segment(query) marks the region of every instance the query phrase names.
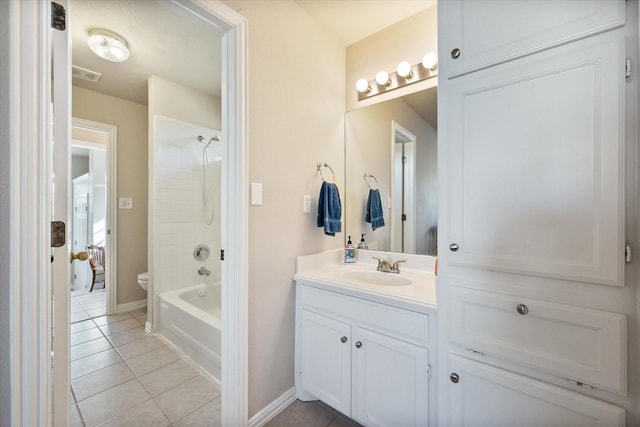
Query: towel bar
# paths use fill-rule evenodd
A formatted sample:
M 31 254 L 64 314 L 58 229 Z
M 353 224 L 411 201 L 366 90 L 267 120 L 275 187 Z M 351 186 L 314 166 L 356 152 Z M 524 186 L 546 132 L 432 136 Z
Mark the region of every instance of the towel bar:
M 363 180 L 366 182 L 370 189 L 375 189 L 379 189 L 379 184 L 376 178 L 373 174 L 367 174 L 365 171 Z M 371 185 L 371 181 L 367 178 L 372 178 L 375 182 L 375 188 L 373 188 Z
M 335 174 L 333 170 L 329 164 L 328 163 L 324 163 L 318 162 L 317 165 L 317 170 L 320 174 L 321 177 L 324 182 L 327 182 L 322 173 L 322 169 L 320 168 L 324 167 L 328 168 L 331 172 L 333 177 L 333 181 L 335 184 Z

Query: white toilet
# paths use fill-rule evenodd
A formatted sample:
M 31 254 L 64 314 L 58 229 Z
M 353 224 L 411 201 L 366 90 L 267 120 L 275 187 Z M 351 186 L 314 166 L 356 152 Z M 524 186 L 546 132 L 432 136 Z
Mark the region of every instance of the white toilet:
M 137 277 L 138 283 L 146 292 L 148 289 L 148 272 L 144 272 L 142 273 L 140 273 Z

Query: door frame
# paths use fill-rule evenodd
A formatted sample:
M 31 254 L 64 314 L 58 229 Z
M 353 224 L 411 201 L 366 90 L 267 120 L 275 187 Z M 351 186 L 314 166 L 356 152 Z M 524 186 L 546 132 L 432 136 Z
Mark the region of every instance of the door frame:
M 107 188 L 106 211 L 106 249 L 105 278 L 106 300 L 106 309 L 108 315 L 115 314 L 117 310 L 116 302 L 117 300 L 117 257 L 117 182 L 117 127 L 114 125 L 73 117 L 71 118 L 72 128 L 77 128 L 106 133 L 106 184 Z M 98 144 L 86 144 L 86 146 L 90 146 L 98 148 Z
M 9 186 L 10 260 L 9 265 L 10 319 L 11 425 L 47 426 L 51 420 L 51 308 L 50 225 L 49 208 L 52 202 L 50 187 L 51 160 L 50 135 L 52 119 L 50 111 L 51 95 L 50 36 L 51 4 L 46 1 L 31 2 L 10 2 L 1 9 L 8 12 L 9 82 L 8 108 L 11 179 Z M 248 418 L 247 392 L 248 288 L 248 170 L 247 82 L 248 56 L 247 20 L 219 0 L 173 0 L 176 4 L 212 23 L 224 33 L 222 40 L 222 124 L 227 155 L 222 168 L 228 179 L 223 190 L 223 197 L 232 196 L 224 212 L 230 222 L 221 239 L 227 255 L 223 264 L 223 277 L 233 286 L 224 286 L 222 293 L 223 322 L 222 345 L 222 425 L 246 426 Z

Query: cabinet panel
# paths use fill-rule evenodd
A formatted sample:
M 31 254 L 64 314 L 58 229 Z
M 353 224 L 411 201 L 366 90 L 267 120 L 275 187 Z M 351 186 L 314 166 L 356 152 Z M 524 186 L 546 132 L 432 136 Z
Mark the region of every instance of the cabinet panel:
M 344 319 L 357 320 L 359 324 L 368 326 L 379 331 L 422 345 L 429 345 L 429 315 L 401 309 L 360 299 L 321 290 L 310 287 L 300 288 L 301 296 L 301 301 L 306 307 L 319 309 L 324 313 L 337 315 Z
M 307 392 L 345 414 L 349 415 L 351 410 L 351 325 L 302 309 L 300 325 L 301 329 L 299 346 L 300 356 L 300 375 L 302 388 Z
M 623 284 L 623 143 L 624 59 L 624 34 L 616 31 L 586 39 L 453 80 L 449 85 L 449 102 L 442 114 L 450 131 L 450 183 L 449 204 L 450 244 L 457 243 L 459 250 L 450 253 L 451 265 L 473 267 L 619 286 Z
M 620 394 L 626 394 L 626 319 L 625 315 L 540 301 L 508 295 L 473 290 L 452 286 L 452 341 L 466 347 L 483 352 L 490 356 L 525 365 L 563 377 L 579 381 Z
M 600 427 L 625 426 L 625 413 L 624 409 L 593 398 L 489 366 L 452 355 L 450 361 L 451 371 L 460 377 L 457 385 L 450 382 L 447 386 L 451 393 L 451 425 L 461 427 L 467 426 L 480 427 L 510 426 L 529 427 L 549 426 L 568 427 Z
M 452 77 L 510 60 L 623 25 L 625 17 L 625 9 L 624 0 L 523 0 L 511 2 L 500 0 L 467 1 L 459 0 L 447 0 L 438 5 L 443 9 L 439 26 L 444 29 L 441 44 L 440 60 L 448 62 L 448 77 Z M 460 55 L 454 60 L 450 52 L 455 48 L 460 49 Z
M 352 341 L 363 343 L 360 348 L 354 347 L 354 366 L 353 387 L 354 397 L 352 417 L 367 426 L 428 426 L 428 350 L 366 329 L 357 328 Z

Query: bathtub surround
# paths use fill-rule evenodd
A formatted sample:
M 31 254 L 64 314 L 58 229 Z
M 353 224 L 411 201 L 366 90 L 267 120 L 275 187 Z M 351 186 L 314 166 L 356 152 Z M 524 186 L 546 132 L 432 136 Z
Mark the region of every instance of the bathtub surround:
M 208 145 L 197 137 L 203 134 L 208 142 L 210 136 L 219 135 L 220 131 L 157 115 L 153 119 L 153 161 L 151 165 L 153 203 L 150 212 L 152 219 L 153 256 L 151 266 L 152 294 L 154 318 L 153 331 L 163 336 L 202 368 L 220 384 L 221 374 L 220 352 L 221 338 L 220 301 L 221 262 L 218 256 L 221 247 L 221 172 L 222 142 L 213 140 Z M 213 221 L 209 225 L 203 215 L 203 193 L 205 187 L 208 204 L 213 207 Z M 209 181 L 206 186 L 203 180 L 203 150 L 208 150 L 207 177 Z M 210 248 L 210 255 L 203 259 L 195 255 L 197 248 L 204 244 Z

